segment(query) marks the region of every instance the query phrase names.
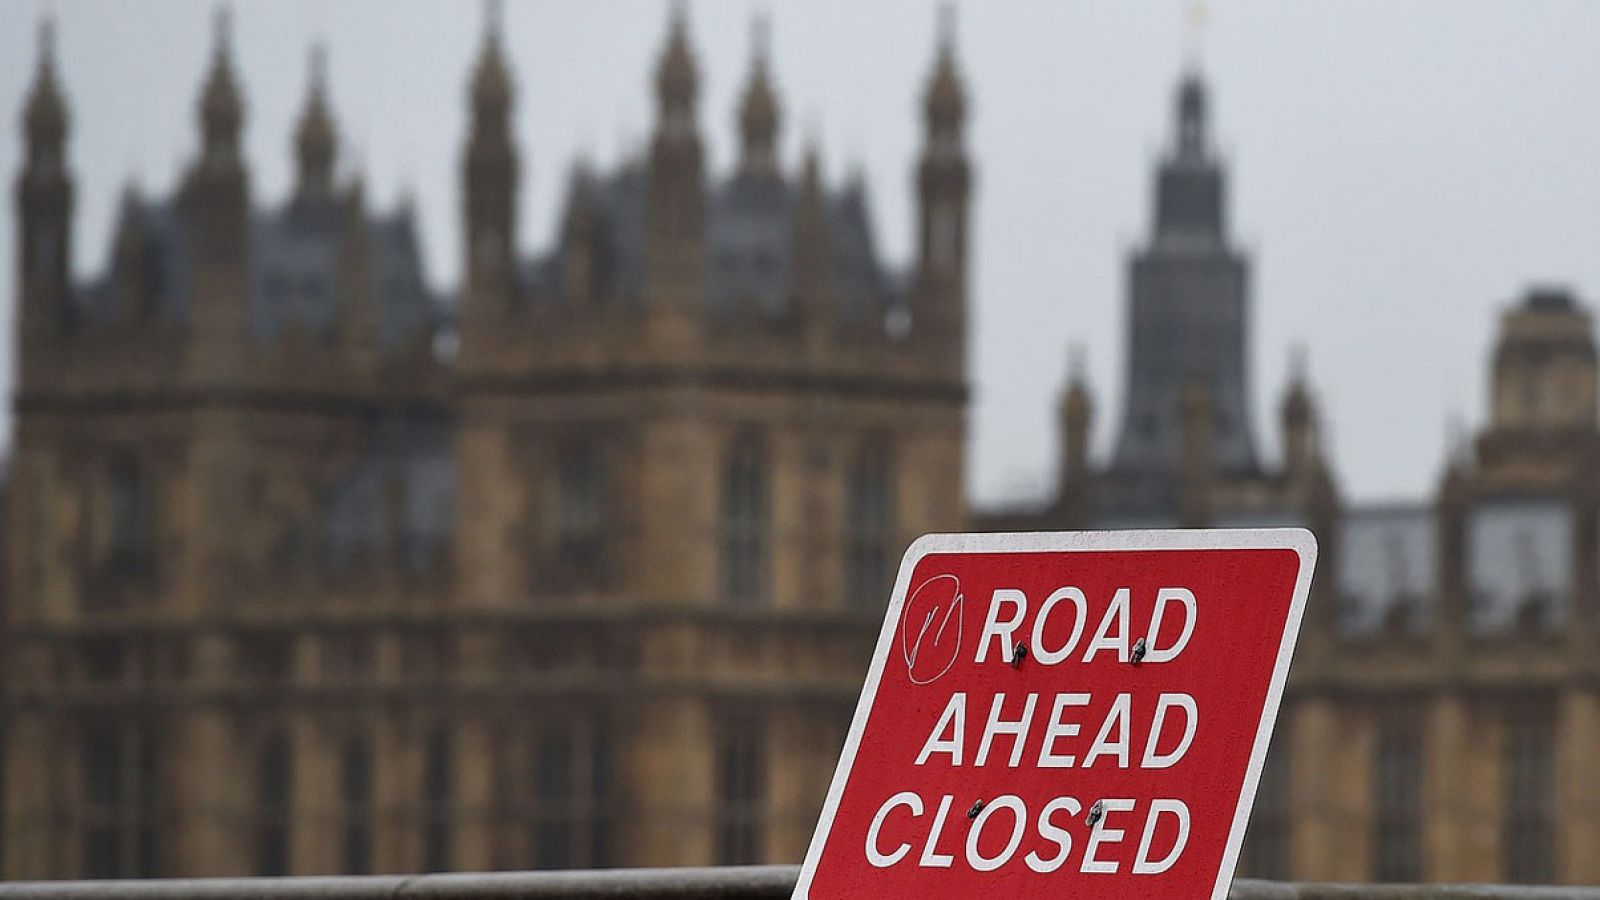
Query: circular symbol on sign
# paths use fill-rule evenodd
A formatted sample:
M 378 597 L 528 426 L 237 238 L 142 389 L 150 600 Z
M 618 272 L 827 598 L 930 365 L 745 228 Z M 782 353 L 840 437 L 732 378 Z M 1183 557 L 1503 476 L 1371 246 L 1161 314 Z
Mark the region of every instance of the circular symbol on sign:
M 901 635 L 902 650 L 911 682 L 920 685 L 932 683 L 950 670 L 959 654 L 962 641 L 962 613 L 965 599 L 956 576 L 944 574 L 932 577 L 921 583 L 908 597 L 902 614 Z

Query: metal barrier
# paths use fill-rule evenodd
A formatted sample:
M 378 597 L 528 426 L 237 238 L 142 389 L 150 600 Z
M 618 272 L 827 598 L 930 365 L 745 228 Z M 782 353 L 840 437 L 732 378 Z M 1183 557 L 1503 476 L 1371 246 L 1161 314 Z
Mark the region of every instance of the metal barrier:
M 0 898 L 35 900 L 333 900 L 373 900 L 397 898 L 439 900 L 583 900 L 587 898 L 625 898 L 629 900 L 782 900 L 790 895 L 799 870 L 793 866 L 610 870 L 602 871 L 477 873 L 404 876 L 320 877 L 43 882 L 0 883 Z M 1281 883 L 1242 880 L 1235 882 L 1229 900 L 1531 900 L 1600 900 L 1600 888 L 1420 885 L 1350 885 Z

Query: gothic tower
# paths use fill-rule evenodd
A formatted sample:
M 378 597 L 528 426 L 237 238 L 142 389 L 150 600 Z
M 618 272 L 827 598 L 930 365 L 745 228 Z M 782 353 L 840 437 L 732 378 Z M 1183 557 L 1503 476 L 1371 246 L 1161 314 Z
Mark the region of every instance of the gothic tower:
M 919 306 L 913 310 L 917 332 L 933 340 L 936 354 L 953 353 L 948 363 L 959 368 L 965 357 L 968 214 L 972 178 L 964 141 L 967 97 L 956 59 L 953 13 L 947 8 L 944 12 L 936 60 L 924 94 L 924 144 L 917 177 L 918 206 L 916 276 Z
M 1197 74 L 1185 76 L 1177 95 L 1174 142 L 1157 175 L 1153 228 L 1147 244 L 1130 263 L 1126 406 L 1111 470 L 1108 505 L 1131 513 L 1148 515 L 1171 512 L 1177 500 L 1174 477 L 1198 461 L 1185 459 L 1185 428 L 1209 427 L 1210 466 L 1221 477 L 1248 477 L 1257 473 L 1258 466 L 1248 407 L 1248 322 L 1247 262 L 1231 247 L 1226 226 L 1225 178 L 1207 134 L 1207 90 Z M 1208 423 L 1185 422 L 1181 408 L 1185 389 L 1197 382 L 1204 387 L 1210 409 Z
M 511 135 L 511 116 L 514 93 L 511 74 L 503 54 L 499 8 L 491 5 L 482 49 L 471 79 L 469 95 L 470 129 L 462 158 L 463 234 L 462 256 L 465 284 L 462 298 L 464 342 L 470 344 L 507 309 L 514 286 L 516 234 L 516 208 L 519 178 L 519 157 Z
M 652 338 L 667 347 L 678 348 L 693 338 L 699 326 L 699 301 L 705 285 L 705 193 L 702 146 L 697 123 L 699 69 L 689 42 L 687 13 L 680 3 L 673 9 L 667 41 L 655 73 L 656 121 L 650 147 L 645 230 L 645 301 L 649 309 Z
M 249 180 L 240 146 L 245 109 L 233 66 L 229 16 L 225 8 L 217 13 L 212 62 L 196 108 L 202 150 L 185 178 L 183 204 L 191 247 L 190 276 L 195 307 L 191 310 L 194 339 L 191 345 L 192 363 L 199 378 L 222 378 L 240 362 L 237 350 L 244 337 L 247 312 Z
M 20 226 L 18 250 L 18 330 L 22 337 L 22 366 L 24 380 L 40 349 L 68 325 L 72 314 L 70 298 L 70 272 L 74 185 L 66 160 L 69 114 L 57 80 L 52 21 L 46 20 L 40 27 L 38 65 L 23 115 L 25 160 L 15 185 L 15 199 Z

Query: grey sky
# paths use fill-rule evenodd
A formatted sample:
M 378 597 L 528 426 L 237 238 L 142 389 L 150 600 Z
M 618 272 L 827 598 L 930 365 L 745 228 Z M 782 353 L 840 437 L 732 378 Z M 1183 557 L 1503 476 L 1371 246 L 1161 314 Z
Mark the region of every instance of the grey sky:
M 1600 293 L 1600 4 L 1581 0 L 1529 2 L 1213 0 L 1201 52 L 1231 173 L 1233 231 L 1254 256 L 1254 418 L 1268 448 L 1276 448 L 1276 406 L 1292 344 L 1307 344 L 1336 469 L 1349 497 L 1425 496 L 1435 489 L 1450 417 L 1482 422 L 1489 341 L 1498 311 L 1531 281 L 1566 284 L 1592 302 Z M 1054 473 L 1054 404 L 1071 342 L 1085 343 L 1097 402 L 1096 448 L 1108 450 L 1121 390 L 1124 255 L 1147 227 L 1149 169 L 1168 131 L 1169 98 L 1188 45 L 1186 1 L 968 2 L 959 5 L 959 48 L 974 104 L 970 146 L 977 167 L 972 488 L 981 501 L 1047 487 Z M 235 42 L 248 104 L 246 139 L 257 202 L 281 200 L 291 180 L 289 136 L 303 93 L 308 44 L 319 35 L 330 44 L 332 94 L 347 157 L 366 173 L 369 197 L 388 207 L 409 189 L 425 222 L 432 282 L 448 288 L 458 271 L 457 156 L 463 133 L 465 82 L 482 33 L 480 4 L 429 0 L 243 0 L 235 3 Z M 747 67 L 751 14 L 769 11 L 775 69 L 785 108 L 784 156 L 792 167 L 805 134 L 820 134 L 831 178 L 859 166 L 867 177 L 883 250 L 898 265 L 908 256 L 919 91 L 931 59 L 937 10 L 930 0 L 698 0 L 691 17 L 704 83 L 701 122 L 716 173 L 733 159 L 733 105 Z M 76 264 L 81 274 L 103 268 L 119 188 L 135 174 L 149 192 L 168 192 L 196 144 L 193 105 L 210 46 L 211 0 L 58 0 L 60 59 L 74 120 L 70 157 L 79 177 Z M 650 129 L 649 75 L 667 11 L 657 0 L 511 0 L 506 11 L 524 165 L 522 246 L 546 245 L 573 156 L 586 150 L 607 166 L 639 143 Z M 9 185 L 19 163 L 18 116 L 35 59 L 34 24 L 43 4 L 10 0 L 0 12 L 0 168 L 7 180 L 7 210 L 0 220 L 0 279 L 7 308 L 13 303 L 15 223 Z

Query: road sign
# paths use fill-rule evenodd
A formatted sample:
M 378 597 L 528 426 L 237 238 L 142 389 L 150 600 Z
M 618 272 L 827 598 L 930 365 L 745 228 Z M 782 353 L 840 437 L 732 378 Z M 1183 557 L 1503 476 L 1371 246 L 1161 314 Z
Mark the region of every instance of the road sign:
M 917 540 L 904 557 L 864 689 L 793 897 L 797 898 L 1058 898 L 1222 900 L 1229 887 L 1296 639 L 1316 557 L 1315 538 L 1303 529 L 933 535 Z

